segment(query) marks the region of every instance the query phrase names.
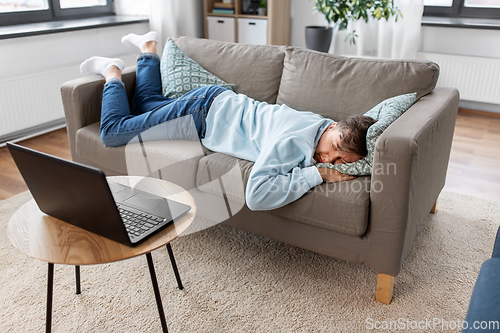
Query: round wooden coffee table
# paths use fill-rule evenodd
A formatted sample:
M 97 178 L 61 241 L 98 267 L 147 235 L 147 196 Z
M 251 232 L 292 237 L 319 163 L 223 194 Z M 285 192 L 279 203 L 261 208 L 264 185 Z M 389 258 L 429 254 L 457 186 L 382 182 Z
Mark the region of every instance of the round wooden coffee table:
M 9 221 L 7 232 L 9 240 L 18 250 L 31 257 L 48 262 L 47 314 L 46 321 L 46 331 L 51 332 L 52 302 L 54 264 L 76 265 L 76 293 L 80 294 L 80 265 L 99 264 L 128 259 L 142 254 L 146 255 L 163 331 L 167 333 L 167 327 L 152 258 L 151 251 L 166 245 L 179 288 L 183 289 L 171 247 L 169 243 L 176 238 L 190 226 L 196 214 L 196 205 L 192 196 L 181 187 L 172 183 L 158 179 L 130 176 L 118 176 L 107 178 L 118 183 L 134 187 L 173 200 L 192 206 L 190 211 L 138 245 L 133 247 L 129 247 L 87 231 L 47 215 L 40 211 L 34 200 L 30 201 L 17 210 Z

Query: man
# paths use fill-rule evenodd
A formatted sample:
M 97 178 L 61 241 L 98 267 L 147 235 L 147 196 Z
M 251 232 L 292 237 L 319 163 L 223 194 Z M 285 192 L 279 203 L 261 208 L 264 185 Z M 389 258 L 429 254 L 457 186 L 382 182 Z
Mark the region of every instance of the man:
M 120 59 L 92 57 L 81 64 L 82 74 L 102 74 L 106 80 L 103 96 L 100 133 L 102 141 L 109 146 L 124 145 L 144 131 L 162 123 L 187 116 L 192 117 L 199 138 L 205 147 L 211 150 L 255 162 L 248 181 L 245 194 L 247 206 L 253 210 L 266 210 L 278 208 L 298 199 L 312 188 L 324 182 L 337 182 L 356 178 L 328 168 L 318 168 L 313 165 L 318 162 L 338 164 L 355 162 L 366 155 L 366 134 L 368 127 L 375 122 L 372 118 L 364 116 L 352 116 L 338 123 L 311 112 L 300 112 L 283 105 L 273 105 L 258 101 L 218 86 L 208 86 L 197 88 L 176 99 L 164 97 L 161 90 L 160 59 L 156 53 L 157 35 L 154 31 L 143 35 L 128 34 L 121 40 L 125 45 L 136 46 L 141 50 L 136 66 L 136 89 L 131 113 L 121 76 L 124 65 Z M 163 139 L 178 138 L 190 131 L 181 125 Z

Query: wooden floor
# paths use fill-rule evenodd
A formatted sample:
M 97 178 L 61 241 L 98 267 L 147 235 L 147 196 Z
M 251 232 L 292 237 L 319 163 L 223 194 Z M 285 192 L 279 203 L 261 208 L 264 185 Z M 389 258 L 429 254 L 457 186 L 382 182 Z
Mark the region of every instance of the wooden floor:
M 17 194 L 27 190 L 27 188 L 17 168 L 6 147 L 2 147 L 0 150 L 0 200 L 3 200 Z M 20 142 L 18 144 L 60 157 L 71 160 L 71 156 L 69 146 L 66 129 L 64 128 L 59 130 Z
M 458 115 L 446 182 L 444 190 L 493 200 L 500 202 L 500 115 L 460 109 Z M 0 200 L 6 199 L 27 189 L 7 149 L 3 146 L 0 150 Z M 18 143 L 25 146 L 67 159 L 71 159 L 66 130 L 62 129 Z
M 500 114 L 487 114 L 480 112 L 468 110 L 460 110 L 458 114 L 446 182 L 445 190 L 477 197 L 486 198 L 500 202 Z

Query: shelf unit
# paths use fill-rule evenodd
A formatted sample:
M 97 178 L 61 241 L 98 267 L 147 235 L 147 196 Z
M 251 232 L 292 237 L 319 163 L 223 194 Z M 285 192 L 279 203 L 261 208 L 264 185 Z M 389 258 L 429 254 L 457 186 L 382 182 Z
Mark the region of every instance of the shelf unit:
M 234 35 L 234 39 L 225 41 L 230 41 L 248 43 L 253 43 L 252 40 L 257 40 L 256 44 L 289 45 L 290 41 L 290 0 L 267 0 L 267 15 L 265 16 L 242 14 L 241 9 L 241 0 L 235 0 L 235 14 L 215 14 L 211 12 L 216 2 L 222 2 L 222 0 L 204 0 L 205 38 L 219 39 L 224 40 L 217 33 L 223 33 L 226 37 Z M 223 29 L 221 27 L 214 36 L 214 20 L 221 21 L 226 25 Z M 242 29 L 239 25 L 246 23 L 253 25 L 248 29 Z M 254 36 L 251 36 L 253 26 L 255 30 Z

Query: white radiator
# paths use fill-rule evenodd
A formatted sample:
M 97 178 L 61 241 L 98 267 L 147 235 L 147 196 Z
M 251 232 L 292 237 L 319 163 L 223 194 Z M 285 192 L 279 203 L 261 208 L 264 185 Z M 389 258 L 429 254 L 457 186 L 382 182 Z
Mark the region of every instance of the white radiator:
M 72 79 L 77 78 L 81 75 L 77 66 L 74 67 L 22 77 L 0 81 L 0 137 L 5 137 L 12 133 L 18 132 L 44 124 L 56 121 L 64 118 L 60 89 L 61 84 Z
M 65 82 L 71 80 L 81 77 L 78 63 L 73 66 L 26 76 L 0 80 L 0 143 L 9 140 L 15 139 L 21 137 L 28 137 L 34 134 L 39 134 L 51 128 L 60 127 L 64 125 L 64 114 L 60 90 L 61 85 Z M 135 63 L 135 55 L 121 56 L 127 65 Z
M 500 59 L 453 55 L 429 53 L 418 53 L 417 58 L 436 62 L 440 67 L 440 76 L 436 85 L 446 87 L 454 87 L 459 90 L 461 100 L 476 102 L 495 104 L 500 104 Z

